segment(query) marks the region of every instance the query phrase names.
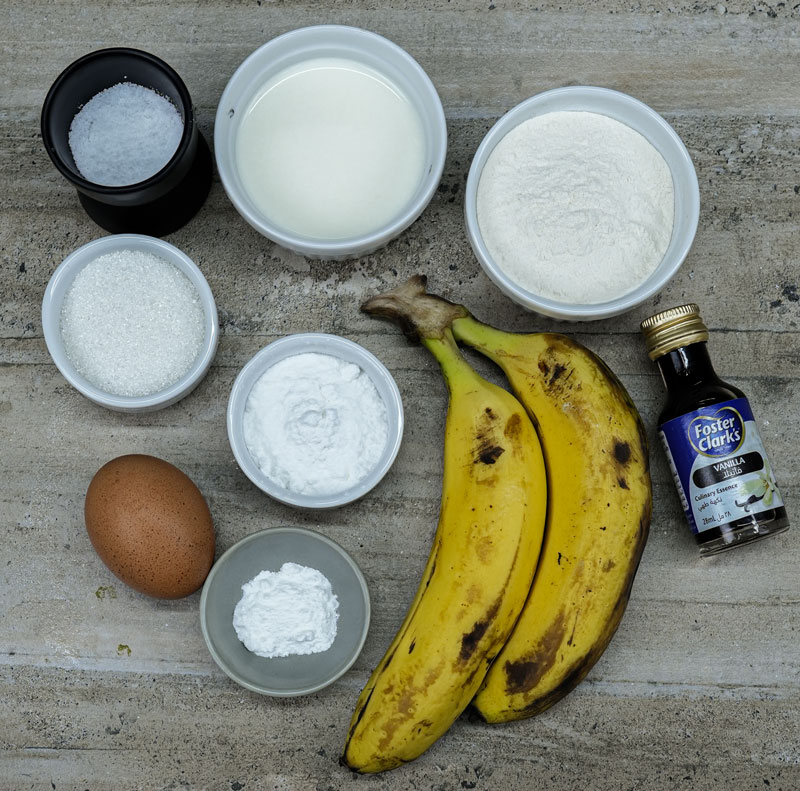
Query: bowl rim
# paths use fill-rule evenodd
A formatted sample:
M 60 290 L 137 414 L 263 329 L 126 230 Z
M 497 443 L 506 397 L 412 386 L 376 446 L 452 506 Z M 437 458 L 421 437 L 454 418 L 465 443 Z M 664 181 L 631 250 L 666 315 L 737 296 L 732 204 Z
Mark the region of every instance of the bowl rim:
M 219 340 L 219 326 L 216 306 L 212 291 L 201 270 L 188 255 L 177 247 L 161 239 L 141 234 L 113 234 L 95 239 L 74 250 L 62 260 L 53 273 L 47 285 L 42 302 L 42 323 L 44 339 L 51 358 L 62 375 L 76 390 L 95 403 L 115 411 L 128 412 L 152 411 L 170 406 L 190 393 L 205 376 L 214 358 Z M 144 250 L 168 261 L 185 274 L 196 288 L 202 304 L 205 318 L 205 337 L 201 351 L 186 374 L 167 388 L 146 396 L 124 396 L 108 393 L 90 382 L 77 371 L 66 354 L 60 334 L 60 316 L 63 297 L 77 273 L 94 260 L 102 255 L 126 249 Z
M 271 342 L 254 354 L 242 368 L 233 383 L 228 400 L 226 421 L 229 443 L 237 464 L 250 481 L 269 496 L 283 504 L 306 509 L 326 509 L 340 507 L 360 499 L 380 483 L 391 468 L 399 452 L 404 432 L 404 412 L 401 394 L 395 380 L 384 364 L 373 354 L 361 345 L 342 336 L 326 333 L 313 332 L 287 335 Z M 252 384 L 270 367 L 283 359 L 307 352 L 325 354 L 356 363 L 373 383 L 381 396 L 387 412 L 389 433 L 386 447 L 379 463 L 368 474 L 352 487 L 336 493 L 323 495 L 311 495 L 292 492 L 272 482 L 260 469 L 248 450 L 243 436 L 242 421 L 247 400 L 253 385 L 247 387 L 246 382 L 251 376 L 255 377 Z M 385 385 L 389 400 L 382 393 L 381 382 Z M 351 356 L 343 358 L 341 351 Z
M 490 279 L 509 298 L 528 309 L 552 318 L 571 320 L 597 320 L 612 317 L 631 310 L 661 290 L 677 274 L 693 244 L 699 221 L 700 196 L 696 171 L 685 144 L 669 123 L 651 107 L 635 97 L 613 89 L 596 86 L 578 85 L 555 88 L 533 95 L 514 106 L 499 118 L 482 140 L 471 162 L 465 192 L 465 221 L 468 238 L 479 263 Z M 585 305 L 561 302 L 537 295 L 525 289 L 506 275 L 493 260 L 482 238 L 477 219 L 476 199 L 478 185 L 483 166 L 497 143 L 512 129 L 532 117 L 552 111 L 570 109 L 565 107 L 546 109 L 543 113 L 529 112 L 534 109 L 567 97 L 609 102 L 618 107 L 623 106 L 645 118 L 659 127 L 670 142 L 687 182 L 687 199 L 683 204 L 688 222 L 686 232 L 674 252 L 672 265 L 656 276 L 652 274 L 635 289 L 613 299 Z M 641 134 L 661 153 L 661 148 L 640 130 L 634 129 Z M 600 108 L 588 111 L 603 114 Z M 667 163 L 673 178 L 673 167 Z
M 443 172 L 447 150 L 447 127 L 443 106 L 435 86 L 426 71 L 406 50 L 384 36 L 355 26 L 331 24 L 322 24 L 298 28 L 279 35 L 262 44 L 242 61 L 227 82 L 220 99 L 215 116 L 214 141 L 215 158 L 223 188 L 239 214 L 258 232 L 289 250 L 314 258 L 337 259 L 356 257 L 376 250 L 400 234 L 418 219 L 436 193 Z M 390 52 L 403 63 L 407 74 L 429 98 L 433 114 L 430 120 L 434 135 L 430 142 L 432 155 L 431 167 L 422 175 L 418 197 L 407 205 L 403 212 L 381 227 L 369 233 L 340 239 L 316 239 L 287 231 L 253 209 L 250 200 L 238 188 L 233 176 L 235 165 L 228 156 L 229 114 L 230 96 L 246 78 L 250 67 L 262 61 L 267 61 L 274 50 L 288 43 L 295 43 L 298 51 L 305 50 L 309 58 L 314 57 L 314 50 L 335 44 L 362 50 L 371 45 Z M 240 103 L 248 106 L 253 97 L 251 91 Z M 422 114 L 415 102 L 414 107 Z
M 362 571 L 352 556 L 337 542 L 316 530 L 295 526 L 274 526 L 251 533 L 233 544 L 215 561 L 204 582 L 201 592 L 199 607 L 201 631 L 208 650 L 217 666 L 230 678 L 238 684 L 254 692 L 274 697 L 294 697 L 314 693 L 330 685 L 340 678 L 351 668 L 362 652 L 369 630 L 371 619 L 371 599 L 368 585 Z M 213 644 L 207 620 L 207 605 L 210 589 L 214 578 L 220 571 L 227 559 L 246 548 L 248 544 L 269 534 L 294 533 L 325 544 L 341 556 L 353 572 L 363 597 L 365 612 L 364 622 L 352 656 L 336 673 L 327 679 L 311 687 L 288 690 L 274 690 L 254 684 L 241 677 L 223 661 Z

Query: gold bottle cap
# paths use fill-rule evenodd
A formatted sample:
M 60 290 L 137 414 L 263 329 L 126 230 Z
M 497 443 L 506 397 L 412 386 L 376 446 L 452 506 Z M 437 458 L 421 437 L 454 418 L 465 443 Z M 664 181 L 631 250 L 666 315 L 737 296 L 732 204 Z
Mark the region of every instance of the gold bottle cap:
M 674 307 L 656 314 L 642 321 L 640 327 L 644 336 L 649 357 L 654 360 L 668 353 L 688 344 L 707 341 L 709 337 L 708 330 L 701 318 L 698 306 L 692 303 Z

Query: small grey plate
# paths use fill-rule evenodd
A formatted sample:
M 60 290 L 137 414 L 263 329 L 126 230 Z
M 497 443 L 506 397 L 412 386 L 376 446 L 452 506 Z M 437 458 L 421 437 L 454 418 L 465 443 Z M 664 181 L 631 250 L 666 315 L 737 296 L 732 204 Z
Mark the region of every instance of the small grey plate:
M 368 589 L 362 573 L 354 561 L 337 543 L 314 531 L 295 527 L 275 527 L 249 535 L 228 549 L 213 566 L 204 584 L 200 604 L 201 627 L 208 648 L 217 665 L 234 681 L 257 693 L 274 696 L 294 696 L 308 694 L 324 688 L 343 675 L 353 664 L 363 648 L 370 622 L 370 602 Z M 325 652 L 276 658 L 264 658 L 250 652 L 238 638 L 233 626 L 233 611 L 242 595 L 242 586 L 263 570 L 278 571 L 284 562 L 294 562 L 320 571 L 330 582 L 339 604 L 337 632 L 333 645 Z

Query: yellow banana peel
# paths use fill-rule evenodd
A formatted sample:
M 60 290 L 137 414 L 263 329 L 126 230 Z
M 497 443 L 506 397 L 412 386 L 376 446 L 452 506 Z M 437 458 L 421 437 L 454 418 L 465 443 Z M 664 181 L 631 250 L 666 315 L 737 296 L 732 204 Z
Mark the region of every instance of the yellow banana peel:
M 341 761 L 355 771 L 367 773 L 388 770 L 416 758 L 443 735 L 476 694 L 491 663 L 509 637 L 529 591 L 542 540 L 546 506 L 546 476 L 540 444 L 528 415 L 513 395 L 481 378 L 463 359 L 448 328 L 450 315 L 427 316 L 388 294 L 366 302 L 363 310 L 403 322 L 407 330 L 417 333 L 439 363 L 446 379 L 450 396 L 445 431 L 442 500 L 438 526 L 429 559 L 415 597 L 398 632 L 358 699 Z
M 482 324 L 468 316 L 455 319 L 452 326 L 455 337 L 489 357 L 504 370 L 513 391 L 534 419 L 544 452 L 548 478 L 548 512 L 544 542 L 533 586 L 515 629 L 487 675 L 475 699 L 474 707 L 489 723 L 515 720 L 538 714 L 562 698 L 583 679 L 605 650 L 622 619 L 648 533 L 652 504 L 648 450 L 641 418 L 621 383 L 598 357 L 567 336 L 545 333 L 525 335 L 502 332 Z

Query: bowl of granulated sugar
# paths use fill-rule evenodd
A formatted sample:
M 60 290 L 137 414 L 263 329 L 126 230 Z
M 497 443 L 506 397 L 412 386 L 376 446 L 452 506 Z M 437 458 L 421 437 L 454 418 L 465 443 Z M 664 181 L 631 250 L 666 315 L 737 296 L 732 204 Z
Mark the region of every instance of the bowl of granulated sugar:
M 189 394 L 207 373 L 215 353 L 219 336 L 218 316 L 212 292 L 200 269 L 182 250 L 158 238 L 134 234 L 119 234 L 96 239 L 73 252 L 57 267 L 46 288 L 42 308 L 43 333 L 50 356 L 66 380 L 91 401 L 113 410 L 125 412 L 147 412 L 167 407 Z
M 508 297 L 528 309 L 553 318 L 572 321 L 601 319 L 627 312 L 660 291 L 678 272 L 692 245 L 699 218 L 699 188 L 692 160 L 679 136 L 663 118 L 641 101 L 620 92 L 592 86 L 572 86 L 548 91 L 525 100 L 500 118 L 478 147 L 469 172 L 465 194 L 466 225 L 470 243 L 487 276 Z

